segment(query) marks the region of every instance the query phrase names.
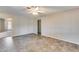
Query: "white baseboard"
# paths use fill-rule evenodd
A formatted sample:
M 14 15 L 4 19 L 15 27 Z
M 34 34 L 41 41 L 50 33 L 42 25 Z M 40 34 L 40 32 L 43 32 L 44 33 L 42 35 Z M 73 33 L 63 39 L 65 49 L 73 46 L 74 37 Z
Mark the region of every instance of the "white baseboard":
M 42 35 L 44 36 L 52 38 L 54 38 L 64 41 L 72 43 L 77 44 L 79 45 L 79 42 L 77 41 L 73 41 L 68 39 L 70 38 L 65 38 L 53 36 L 46 35 Z M 75 40 L 75 39 L 74 38 L 74 40 Z

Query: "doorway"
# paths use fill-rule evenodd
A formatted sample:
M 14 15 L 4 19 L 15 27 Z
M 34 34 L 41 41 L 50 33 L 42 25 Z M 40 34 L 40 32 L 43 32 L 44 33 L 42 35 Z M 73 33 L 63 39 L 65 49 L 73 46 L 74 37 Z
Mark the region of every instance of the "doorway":
M 37 22 L 37 29 L 38 35 L 41 35 L 41 19 L 38 19 Z
M 1 18 L 0 19 L 0 32 L 6 31 L 5 30 L 5 20 Z

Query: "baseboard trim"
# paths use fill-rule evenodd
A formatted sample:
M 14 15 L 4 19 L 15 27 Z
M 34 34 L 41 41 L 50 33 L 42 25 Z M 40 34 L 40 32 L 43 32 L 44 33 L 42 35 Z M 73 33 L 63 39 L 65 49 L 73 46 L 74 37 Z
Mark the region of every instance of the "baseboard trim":
M 16 35 L 12 36 L 12 37 L 16 37 L 25 35 L 36 34 L 34 33 L 28 33 L 28 34 Z
M 67 42 L 74 44 L 75 44 L 79 45 L 79 43 L 76 43 L 71 41 L 65 40 L 61 38 L 59 38 L 52 36 L 53 37 L 46 35 L 41 35 L 49 38 L 54 38 L 60 40 Z

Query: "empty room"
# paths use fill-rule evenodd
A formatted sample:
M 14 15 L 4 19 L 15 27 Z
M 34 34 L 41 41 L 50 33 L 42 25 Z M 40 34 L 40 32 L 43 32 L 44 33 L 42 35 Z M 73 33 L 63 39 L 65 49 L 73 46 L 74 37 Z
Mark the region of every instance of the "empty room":
M 77 6 L 0 6 L 0 52 L 79 52 L 79 7 Z

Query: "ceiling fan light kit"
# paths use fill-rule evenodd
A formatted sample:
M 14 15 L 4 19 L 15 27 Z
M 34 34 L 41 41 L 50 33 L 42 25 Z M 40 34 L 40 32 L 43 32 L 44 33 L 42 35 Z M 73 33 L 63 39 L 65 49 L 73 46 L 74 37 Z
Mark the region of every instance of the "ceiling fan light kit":
M 31 13 L 34 15 L 38 15 L 42 13 L 44 13 L 44 11 L 41 11 L 39 6 L 29 6 L 31 7 L 26 7 L 30 14 Z

